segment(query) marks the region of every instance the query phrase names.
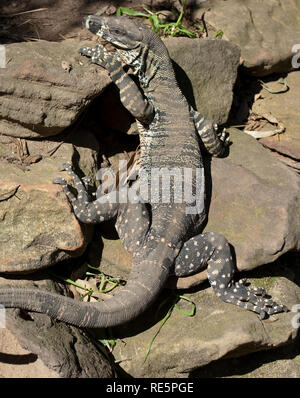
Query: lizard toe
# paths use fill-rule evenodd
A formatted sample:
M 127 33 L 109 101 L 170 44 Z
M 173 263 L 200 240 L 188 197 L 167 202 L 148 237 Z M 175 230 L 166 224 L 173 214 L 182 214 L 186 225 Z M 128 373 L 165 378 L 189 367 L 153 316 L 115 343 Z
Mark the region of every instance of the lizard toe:
M 61 164 L 59 168 L 60 171 L 68 171 L 72 170 L 71 164 L 69 162 L 65 162 Z
M 54 178 L 52 181 L 53 184 L 64 185 L 68 184 L 67 183 L 65 179 L 60 177 L 56 177 L 58 178 Z

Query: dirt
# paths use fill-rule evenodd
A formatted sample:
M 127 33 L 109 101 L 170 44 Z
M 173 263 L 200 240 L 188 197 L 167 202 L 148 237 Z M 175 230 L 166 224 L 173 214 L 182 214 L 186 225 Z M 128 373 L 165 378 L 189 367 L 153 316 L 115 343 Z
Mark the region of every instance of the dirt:
M 142 2 L 135 0 L 114 0 L 110 1 L 104 0 L 66 0 L 62 1 L 56 0 L 25 0 L 21 2 L 16 0 L 1 0 L 0 11 L 0 44 L 6 44 L 14 42 L 42 40 L 55 41 L 60 41 L 66 38 L 77 38 L 84 40 L 91 37 L 90 33 L 82 27 L 81 22 L 82 18 L 86 15 L 104 12 L 108 14 L 114 13 L 119 6 L 131 8 L 135 10 L 144 11 L 143 6 L 145 6 L 149 9 L 155 11 L 159 9 L 168 10 L 175 9 L 180 10 L 180 4 L 179 0 L 145 0 Z M 185 26 L 190 27 L 196 22 L 201 25 L 201 21 L 193 21 L 191 15 L 191 11 L 186 7 L 184 22 Z

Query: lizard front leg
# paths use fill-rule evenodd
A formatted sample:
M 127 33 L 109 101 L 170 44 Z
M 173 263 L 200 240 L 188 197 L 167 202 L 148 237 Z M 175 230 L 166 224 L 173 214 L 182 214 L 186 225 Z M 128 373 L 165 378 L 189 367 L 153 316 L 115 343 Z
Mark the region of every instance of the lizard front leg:
M 261 288 L 249 288 L 245 286 L 245 282 L 242 280 L 236 282 L 232 279 L 236 269 L 231 253 L 230 247 L 227 241 L 222 235 L 210 232 L 198 235 L 185 242 L 178 256 L 175 261 L 175 267 L 174 271 L 175 275 L 179 277 L 191 275 L 207 267 L 207 273 L 210 284 L 218 297 L 226 302 L 234 304 L 259 314 L 262 320 L 268 314 L 270 315 L 276 313 L 287 311 L 286 307 L 278 304 L 271 299 L 265 298 L 266 292 Z
M 80 54 L 90 57 L 90 62 L 95 63 L 105 68 L 108 72 L 112 80 L 119 89 L 121 102 L 128 111 L 139 121 L 143 124 L 149 124 L 152 120 L 154 116 L 154 109 L 152 105 L 144 96 L 134 81 L 125 71 L 120 60 L 116 54 L 108 52 L 103 46 L 98 45 L 94 48 L 90 48 L 86 47 L 79 50 Z
M 218 127 L 217 123 L 208 120 L 202 115 L 196 111 L 190 106 L 190 113 L 192 118 L 194 122 L 195 128 L 203 143 L 206 149 L 211 155 L 216 156 L 222 156 L 230 143 L 228 134 L 224 128 L 221 134 L 218 133 Z
M 76 197 L 70 189 L 65 179 L 60 177 L 54 179 L 53 183 L 61 185 L 71 205 L 76 216 L 81 222 L 89 224 L 95 224 L 113 218 L 117 212 L 119 205 L 116 201 L 113 195 L 107 194 L 104 201 L 99 199 L 92 201 L 88 194 L 86 185 L 74 172 L 70 164 L 68 163 L 63 163 L 61 170 L 67 171 L 69 175 L 73 177 L 76 188 L 78 193 Z

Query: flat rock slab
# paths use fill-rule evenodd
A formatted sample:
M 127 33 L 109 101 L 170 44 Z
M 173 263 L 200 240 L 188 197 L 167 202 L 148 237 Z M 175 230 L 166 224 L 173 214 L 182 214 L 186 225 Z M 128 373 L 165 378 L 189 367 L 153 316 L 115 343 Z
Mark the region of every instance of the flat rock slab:
M 270 263 L 286 252 L 293 250 L 299 250 L 300 244 L 300 234 L 298 222 L 299 208 L 299 178 L 296 174 L 267 151 L 253 138 L 234 128 L 229 129 L 231 139 L 233 143 L 230 147 L 230 155 L 225 159 L 215 158 L 211 162 L 212 193 L 208 221 L 205 230 L 217 232 L 223 234 L 234 247 L 236 255 L 238 269 L 243 270 L 252 269 L 264 264 Z
M 262 89 L 260 93 L 263 98 L 258 100 L 253 104 L 252 111 L 258 114 L 270 114 L 276 117 L 285 127 L 286 131 L 282 134 L 270 137 L 263 138 L 259 140 L 260 143 L 279 154 L 283 155 L 282 159 L 289 165 L 300 172 L 300 137 L 299 102 L 300 73 L 298 70 L 287 75 L 286 80 L 289 90 L 283 93 L 277 94 L 273 94 L 264 89 Z M 272 90 L 278 89 L 278 83 L 276 86 L 276 82 L 269 82 L 265 84 Z
M 35 42 L 17 43 L 6 45 L 6 68 L 0 69 L 0 128 L 1 134 L 17 137 L 28 138 L 37 138 L 41 136 L 52 136 L 58 134 L 65 128 L 74 123 L 82 112 L 96 96 L 100 94 L 111 81 L 104 69 L 95 65 L 87 65 L 87 59 L 78 54 L 78 48 L 88 45 L 92 46 L 96 43 L 69 39 L 62 42 L 48 42 L 43 40 Z
M 79 378 L 102 378 L 113 377 L 114 373 L 108 359 L 96 347 L 84 331 L 60 322 L 53 321 L 47 315 L 32 313 L 21 316 L 18 310 L 8 309 L 6 313 L 6 328 L 0 330 L 0 377 L 23 377 L 38 378 L 42 377 Z M 0 278 L 0 287 L 13 286 L 31 288 L 37 288 L 58 293 L 62 293 L 56 284 L 48 280 L 41 281 L 11 280 Z
M 233 97 L 233 87 L 235 83 L 240 59 L 240 50 L 238 46 L 228 41 L 215 39 L 193 39 L 178 37 L 163 40 L 168 49 L 171 58 L 176 62 L 175 69 L 178 82 L 184 93 L 191 103 L 196 105 L 196 109 L 207 118 L 212 119 L 221 124 L 226 122 L 230 111 Z M 185 78 L 187 76 L 190 81 Z
M 200 19 L 205 10 L 204 20 L 218 30 L 222 30 L 224 34 L 223 38 L 237 44 L 241 49 L 241 59 L 244 70 L 256 76 L 262 76 L 274 73 L 280 73 L 287 72 L 293 69 L 292 64 L 292 59 L 295 54 L 292 49 L 294 45 L 300 43 L 300 6 L 298 0 L 288 0 L 284 1 L 276 0 L 264 0 L 263 2 L 258 0 L 234 0 L 230 1 L 216 0 L 211 0 L 207 1 L 199 1 L 199 8 L 192 14 Z
M 159 331 L 161 320 L 168 310 L 168 306 L 157 316 L 158 303 L 133 324 L 137 327 L 135 333 L 132 325 L 113 331 L 113 337 L 120 337 L 114 350 L 115 359 L 120 362 L 120 366 L 129 374 L 134 377 L 189 377 L 196 370 L 210 363 L 223 358 L 239 357 L 254 352 L 271 349 L 290 342 L 296 338 L 299 329 L 293 328 L 291 321 L 296 316 L 294 312 L 278 314 L 267 321 L 260 321 L 257 315 L 230 304 L 223 303 L 216 297 L 211 288 L 207 288 L 199 292 L 185 295 L 196 304 L 196 314 L 192 317 L 187 316 L 176 308 L 174 308 L 171 315 Z M 274 300 L 286 303 L 290 308 L 299 301 L 300 290 L 298 286 L 284 277 L 273 277 L 268 288 Z M 148 358 L 144 361 L 148 346 L 155 335 Z M 181 308 L 187 311 L 186 302 L 180 301 L 179 306 L 185 305 Z
M 30 154 L 35 155 L 39 154 L 41 158 L 39 162 L 31 164 L 27 164 L 21 161 L 15 152 L 19 142 L 14 140 L 10 137 L 0 136 L 0 168 L 1 172 L 0 197 L 0 218 L 1 222 L 0 237 L 0 272 L 28 272 L 52 265 L 60 261 L 81 255 L 86 248 L 92 226 L 80 225 L 73 213 L 61 186 L 53 184 L 52 180 L 59 176 L 67 178 L 67 173 L 58 171 L 61 164 L 67 161 L 71 162 L 73 158 L 77 158 L 77 167 L 87 174 L 95 177 L 98 145 L 92 134 L 86 131 L 78 129 L 74 134 L 61 136 L 58 141 L 51 140 L 35 141 L 26 140 L 27 147 Z

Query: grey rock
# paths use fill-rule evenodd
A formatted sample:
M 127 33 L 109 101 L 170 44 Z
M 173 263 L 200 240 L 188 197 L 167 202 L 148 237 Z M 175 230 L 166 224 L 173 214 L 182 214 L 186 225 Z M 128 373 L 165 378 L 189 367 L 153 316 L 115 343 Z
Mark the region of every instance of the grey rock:
M 95 65 L 87 67 L 87 60 L 78 54 L 78 48 L 85 46 L 93 46 L 93 42 L 82 42 L 70 39 L 62 42 L 48 42 L 43 40 L 35 42 L 17 43 L 6 45 L 6 68 L 0 69 L 0 128 L 1 134 L 17 137 L 28 138 L 38 138 L 56 135 L 75 122 L 83 111 L 95 97 L 101 93 L 106 86 L 110 84 L 110 79 L 104 69 Z
M 241 49 L 241 62 L 245 71 L 257 76 L 262 76 L 277 73 L 290 72 L 293 68 L 292 63 L 292 59 L 295 54 L 293 51 L 293 45 L 300 43 L 300 6 L 297 0 L 282 1 L 278 0 L 265 0 L 262 2 L 258 0 L 249 0 L 245 1 L 241 0 L 226 1 L 220 0 L 199 1 L 198 7 L 193 14 L 195 18 L 200 18 L 205 11 L 204 20 L 218 30 L 222 30 L 224 34 L 223 38 L 237 44 Z
M 300 210 L 299 191 L 299 177 L 267 151 L 253 138 L 238 130 L 233 128 L 229 130 L 233 144 L 230 148 L 230 153 L 228 157 L 223 159 L 214 158 L 211 163 L 212 191 L 208 222 L 205 229 L 223 234 L 234 247 L 236 254 L 238 270 L 248 270 L 272 262 L 286 252 L 300 249 L 300 233 L 298 223 L 298 215 Z
M 212 119 L 221 124 L 226 122 L 230 111 L 233 97 L 233 89 L 236 79 L 240 56 L 240 50 L 238 46 L 233 43 L 224 40 L 212 39 L 193 39 L 178 37 L 164 40 L 172 59 L 176 62 L 175 67 L 179 84 L 190 103 L 196 105 L 197 110 L 206 117 Z M 186 75 L 190 81 L 186 80 Z
M 270 93 L 266 90 L 262 89 L 260 93 L 262 97 L 253 104 L 252 110 L 254 113 L 261 114 L 267 113 L 275 116 L 285 127 L 285 132 L 279 136 L 274 136 L 260 139 L 259 142 L 266 147 L 281 155 L 280 159 L 297 171 L 300 172 L 300 123 L 298 115 L 299 113 L 299 97 L 300 75 L 300 71 L 296 71 L 286 75 L 286 80 L 289 90 L 283 93 L 275 94 Z M 268 82 L 267 85 L 272 89 L 273 87 L 278 90 L 278 85 L 276 82 Z
M 26 163 L 26 156 L 23 161 L 14 153 L 19 141 L 10 137 L 0 136 L 0 168 L 1 172 L 0 197 L 0 218 L 1 222 L 0 237 L 0 272 L 28 272 L 49 266 L 82 254 L 90 238 L 92 230 L 91 226 L 80 225 L 72 212 L 61 186 L 52 184 L 52 180 L 60 175 L 67 178 L 67 172 L 60 172 L 59 168 L 63 162 L 70 161 L 77 159 L 75 166 L 81 169 L 83 173 L 95 177 L 97 169 L 96 164 L 98 149 L 98 144 L 92 134 L 85 130 L 79 129 L 74 132 L 59 136 L 59 140 L 26 140 L 28 150 L 31 155 L 39 155 L 41 159 L 38 163 Z

